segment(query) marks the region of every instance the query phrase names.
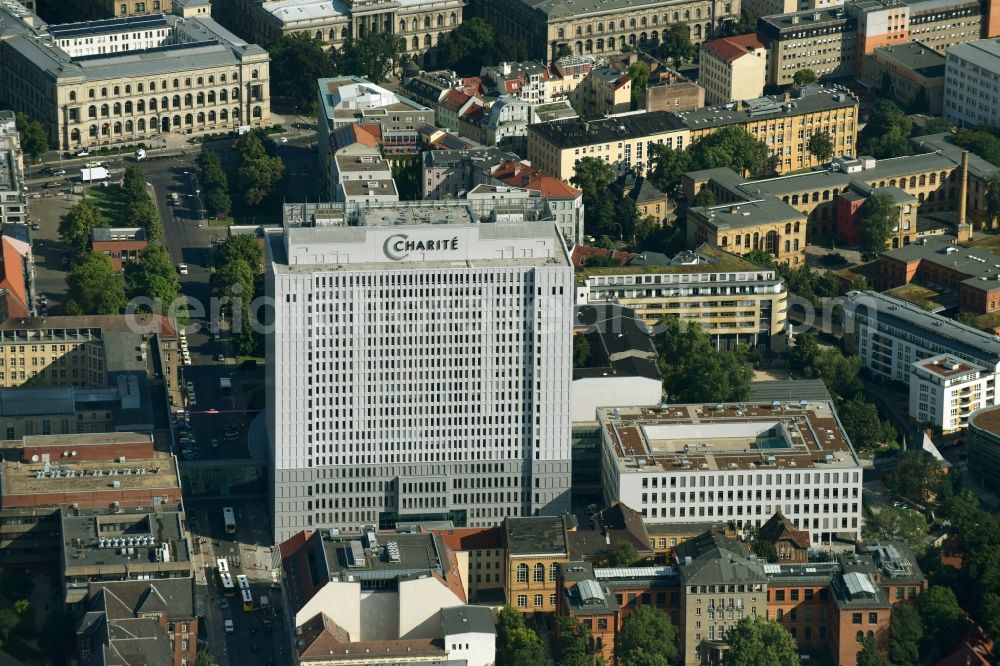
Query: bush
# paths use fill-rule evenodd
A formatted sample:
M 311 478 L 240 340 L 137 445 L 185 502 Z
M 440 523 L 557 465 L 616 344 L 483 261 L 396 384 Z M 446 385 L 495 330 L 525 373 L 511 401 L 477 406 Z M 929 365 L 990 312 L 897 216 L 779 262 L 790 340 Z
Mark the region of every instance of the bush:
M 828 267 L 845 265 L 849 263 L 847 259 L 843 255 L 838 252 L 823 255 L 820 261 L 823 265 Z

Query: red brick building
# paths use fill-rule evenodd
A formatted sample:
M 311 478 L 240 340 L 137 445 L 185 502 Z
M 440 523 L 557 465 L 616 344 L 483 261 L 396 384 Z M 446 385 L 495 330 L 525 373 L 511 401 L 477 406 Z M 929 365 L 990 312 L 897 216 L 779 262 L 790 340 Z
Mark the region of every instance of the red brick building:
M 97 228 L 92 231 L 91 247 L 93 251 L 106 254 L 111 260 L 116 272 L 123 273 L 125 263 L 138 261 L 140 254 L 148 245 L 144 228 L 127 228 L 109 227 L 107 228 Z
M 779 512 L 774 515 L 760 527 L 757 538 L 773 545 L 776 550 L 779 562 L 808 562 L 809 536 L 808 531 L 799 529 L 790 521 Z

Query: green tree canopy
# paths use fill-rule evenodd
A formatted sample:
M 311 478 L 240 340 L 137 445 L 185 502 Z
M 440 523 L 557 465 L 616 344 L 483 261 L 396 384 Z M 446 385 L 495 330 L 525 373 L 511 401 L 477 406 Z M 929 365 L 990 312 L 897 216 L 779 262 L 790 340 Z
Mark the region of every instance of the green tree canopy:
M 892 666 L 886 657 L 879 651 L 878 646 L 874 638 L 866 637 L 861 640 L 862 648 L 858 655 L 857 662 L 857 666 Z
M 87 199 L 83 199 L 72 207 L 60 220 L 58 230 L 60 238 L 63 242 L 72 247 L 77 254 L 85 251 L 91 241 L 92 229 L 109 226 L 108 222 L 100 213 L 99 209 Z
M 201 174 L 201 184 L 206 191 L 217 187 L 227 191 L 229 185 L 227 175 L 223 167 L 218 153 L 206 149 L 201 152 L 198 159 L 199 167 Z
M 804 333 L 795 336 L 793 345 L 787 352 L 789 362 L 792 367 L 800 372 L 814 367 L 817 358 L 820 352 L 820 349 L 814 334 Z
M 692 43 L 690 37 L 690 27 L 685 23 L 672 23 L 665 26 L 661 34 L 660 55 L 665 58 L 671 58 L 676 65 L 682 60 L 693 58 L 697 49 Z
M 807 144 L 808 151 L 820 161 L 825 163 L 833 157 L 834 149 L 834 144 L 833 139 L 829 132 L 817 132 L 811 135 Z
M 266 136 L 262 132 L 255 130 L 243 135 L 237 142 L 236 147 L 240 156 L 237 171 L 237 181 L 239 189 L 248 204 L 257 205 L 264 201 L 281 181 L 284 175 L 284 164 L 279 157 L 268 155 L 264 143 Z
M 271 58 L 270 80 L 272 96 L 283 98 L 296 107 L 299 113 L 310 115 L 315 113 L 317 104 L 316 85 L 317 79 L 332 77 L 335 71 L 329 56 L 323 50 L 322 41 L 308 32 L 285 34 L 268 46 L 268 52 Z
M 668 195 L 675 195 L 682 181 L 683 174 L 690 170 L 691 156 L 687 151 L 671 149 L 661 144 L 650 144 L 647 157 L 652 167 L 649 177 L 650 181 L 660 190 Z
M 587 626 L 574 616 L 566 616 L 558 615 L 556 619 L 556 637 L 553 648 L 555 652 L 557 664 L 561 666 L 594 666 L 595 660 L 590 651 L 591 633 Z
M 817 74 L 812 69 L 800 69 L 793 74 L 793 83 L 797 86 L 799 86 L 816 82 L 818 78 Z
M 252 272 L 256 274 L 260 272 L 260 266 L 263 259 L 263 250 L 255 237 L 248 235 L 237 235 L 228 238 L 216 247 L 213 263 L 218 270 L 228 264 L 239 261 L 245 262 L 252 268 Z
M 926 520 L 922 514 L 915 510 L 892 507 L 887 507 L 882 509 L 865 521 L 864 530 L 871 538 L 891 541 L 895 540 L 905 542 L 916 554 L 924 551 L 928 529 Z
M 573 361 L 574 367 L 582 368 L 587 367 L 591 354 L 591 347 L 585 335 L 573 335 Z
M 758 616 L 742 619 L 730 630 L 727 638 L 730 648 L 725 653 L 723 660 L 724 666 L 759 666 L 765 664 L 769 666 L 799 666 L 798 650 L 795 640 L 781 625 Z
M 439 48 L 442 59 L 440 65 L 464 75 L 479 75 L 483 66 L 492 66 L 504 61 L 520 62 L 528 60 L 527 43 L 523 40 L 518 40 L 502 35 L 497 35 L 492 26 L 481 18 L 475 17 L 463 21 L 459 26 L 448 34 Z M 561 46 L 558 55 L 570 55 L 572 50 Z
M 180 286 L 179 278 L 165 247 L 159 244 L 150 244 L 140 253 L 138 262 L 129 262 L 125 264 L 125 281 L 127 288 L 127 293 L 130 298 L 145 297 L 162 304 L 159 312 L 166 313 L 177 297 Z M 150 307 L 142 309 L 148 311 Z
M 507 604 L 499 613 L 497 628 L 496 651 L 496 666 L 550 666 L 551 663 L 546 655 L 545 647 L 537 633 L 526 625 L 522 614 Z
M 991 224 L 995 225 L 1000 216 L 1000 170 L 991 177 L 987 187 L 986 200 L 987 215 Z
M 127 226 L 141 227 L 145 230 L 149 241 L 158 241 L 162 236 L 162 225 L 157 207 L 144 191 L 141 196 L 131 200 L 127 203 L 124 217 Z
M 948 481 L 941 473 L 941 467 L 937 460 L 923 450 L 912 450 L 904 453 L 899 457 L 895 471 L 889 481 L 893 488 L 901 495 L 917 502 L 924 503 L 929 501 L 941 492 L 943 483 Z
M 747 174 L 756 177 L 764 175 L 769 166 L 768 148 L 763 142 L 753 138 L 742 126 L 730 125 L 718 131 L 703 137 L 692 144 L 689 149 L 691 156 L 691 170 L 698 170 L 727 167 L 742 175 Z
M 844 403 L 840 409 L 840 418 L 849 437 L 854 446 L 863 451 L 871 451 L 886 446 L 895 446 L 898 433 L 890 422 L 881 420 L 877 409 L 873 403 L 866 401 L 859 396 Z
M 638 551 L 632 543 L 627 541 L 619 541 L 612 550 L 609 558 L 610 566 L 615 567 L 628 567 L 638 561 L 639 557 Z
M 924 632 L 918 612 L 912 604 L 898 603 L 892 607 L 890 626 L 889 655 L 890 662 L 895 666 L 917 666 L 920 662 L 920 643 Z
M 404 39 L 390 32 L 378 31 L 369 31 L 357 38 L 348 38 L 340 49 L 332 52 L 331 59 L 336 74 L 358 76 L 377 84 L 382 83 L 392 72 L 394 68 L 403 64 L 406 58 L 406 45 Z M 314 81 L 308 89 L 316 87 Z
M 717 351 L 713 346 L 710 338 L 697 323 L 682 323 L 677 317 L 666 317 L 656 326 L 654 340 L 658 353 L 658 364 L 663 379 L 664 395 L 668 401 L 679 403 L 724 402 L 745 400 L 749 398 L 750 384 L 753 374 L 752 369 L 736 351 Z
M 845 356 L 839 349 L 821 349 L 815 360 L 815 376 L 820 377 L 831 394 L 842 399 L 849 399 L 860 392 L 862 388 L 860 377 L 861 360 L 857 355 Z
M 644 61 L 638 60 L 629 66 L 627 73 L 631 83 L 631 96 L 633 101 L 639 98 L 647 87 L 650 75 L 650 68 Z
M 631 666 L 635 664 L 647 664 L 656 663 L 648 661 L 648 655 L 657 655 L 664 658 L 666 664 L 677 658 L 677 634 L 669 616 L 654 606 L 643 604 L 625 618 L 615 640 L 615 656 L 621 666 Z
M 889 158 L 913 154 L 909 139 L 913 126 L 912 119 L 899 108 L 895 103 L 888 99 L 881 99 L 871 113 L 868 123 L 859 134 L 858 143 L 861 154 L 871 155 L 878 159 Z
M 961 607 L 954 591 L 950 588 L 938 585 L 932 585 L 920 596 L 919 613 L 924 627 L 923 648 L 925 653 L 938 656 L 948 655 L 961 639 L 968 621 L 966 613 Z
M 29 117 L 23 113 L 17 113 L 15 119 L 15 125 L 18 132 L 22 150 L 29 156 L 34 163 L 40 155 L 49 149 L 49 137 L 42 123 Z
M 899 209 L 889 194 L 880 193 L 870 196 L 861 206 L 858 213 L 858 220 L 862 241 L 862 257 L 866 260 L 875 259 L 885 251 L 887 243 L 894 229 L 899 223 Z
M 136 164 L 132 164 L 127 167 L 123 175 L 122 184 L 122 189 L 126 197 L 130 200 L 140 199 L 144 197 L 148 197 L 146 186 L 145 175 L 141 168 Z
M 952 142 L 956 145 L 969 151 L 983 158 L 995 166 L 1000 166 L 1000 139 L 986 128 L 974 129 L 963 128 L 957 130 L 952 137 Z
M 716 197 L 713 191 L 708 187 L 703 187 L 694 198 L 692 202 L 694 206 L 707 207 L 715 206 L 717 203 Z
M 75 315 L 120 314 L 124 309 L 127 302 L 122 274 L 116 273 L 109 257 L 102 253 L 90 251 L 82 255 L 67 278 L 69 289 L 66 309 L 68 314 Z

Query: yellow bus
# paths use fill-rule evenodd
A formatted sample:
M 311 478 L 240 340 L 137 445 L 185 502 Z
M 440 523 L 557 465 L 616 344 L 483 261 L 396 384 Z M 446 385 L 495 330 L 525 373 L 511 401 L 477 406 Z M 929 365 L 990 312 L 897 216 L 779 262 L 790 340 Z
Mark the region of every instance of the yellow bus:
M 243 589 L 242 592 L 243 603 L 243 607 L 244 611 L 253 611 L 253 599 L 251 591 L 248 589 Z
M 240 574 L 235 577 L 240 590 L 250 591 L 250 585 L 247 576 L 242 574 Z

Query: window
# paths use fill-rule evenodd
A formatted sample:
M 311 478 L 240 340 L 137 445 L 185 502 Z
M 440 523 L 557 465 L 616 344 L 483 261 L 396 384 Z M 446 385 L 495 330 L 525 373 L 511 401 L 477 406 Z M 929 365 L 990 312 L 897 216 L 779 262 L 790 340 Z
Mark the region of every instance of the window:
M 877 624 L 878 622 L 878 616 L 877 612 L 869 612 L 868 617 L 868 623 L 871 624 Z
M 528 565 L 523 563 L 518 565 L 517 572 L 517 582 L 522 583 L 526 583 L 528 580 Z
M 543 595 L 541 594 L 538 594 L 534 595 L 534 606 L 537 607 L 542 607 L 543 603 Z
M 854 612 L 856 613 L 852 613 L 852 624 L 862 624 L 862 613 L 858 612 Z
M 599 630 L 607 630 L 608 628 L 608 622 L 607 618 L 598 618 L 598 625 L 597 625 Z
M 517 595 L 517 606 L 520 608 L 527 608 L 527 595 Z
M 549 571 L 549 580 L 554 582 L 557 578 L 557 574 L 558 570 L 557 564 L 553 562 L 550 564 Z
M 542 563 L 538 563 L 534 566 L 533 575 L 533 582 L 544 582 L 545 578 L 545 568 Z

